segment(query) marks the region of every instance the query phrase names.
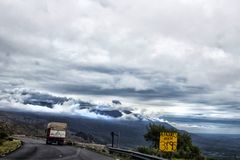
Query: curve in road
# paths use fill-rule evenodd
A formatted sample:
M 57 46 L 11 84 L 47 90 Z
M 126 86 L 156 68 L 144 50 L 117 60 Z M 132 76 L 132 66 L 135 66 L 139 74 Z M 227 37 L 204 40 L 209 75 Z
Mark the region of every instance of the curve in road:
M 21 139 L 24 143 L 24 144 L 21 148 L 7 156 L 1 159 L 6 160 L 114 160 L 110 157 L 109 157 L 99 154 L 95 152 L 80 148 L 70 146 L 46 145 L 43 140 L 34 139 L 28 138 L 21 138 Z

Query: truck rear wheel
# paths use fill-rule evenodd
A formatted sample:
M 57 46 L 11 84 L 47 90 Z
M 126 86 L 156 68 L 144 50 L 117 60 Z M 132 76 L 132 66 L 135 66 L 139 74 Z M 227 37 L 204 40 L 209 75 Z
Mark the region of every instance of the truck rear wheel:
M 47 144 L 49 145 L 52 144 L 51 142 L 47 140 L 46 143 Z
M 63 145 L 63 141 L 58 141 L 57 144 L 59 145 Z

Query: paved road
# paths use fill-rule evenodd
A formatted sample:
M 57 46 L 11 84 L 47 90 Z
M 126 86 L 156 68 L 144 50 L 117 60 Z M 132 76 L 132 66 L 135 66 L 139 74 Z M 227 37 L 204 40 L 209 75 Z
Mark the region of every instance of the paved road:
M 21 148 L 4 158 L 1 159 L 6 160 L 113 160 L 112 158 L 108 157 L 102 155 L 82 148 L 78 148 L 70 146 L 47 145 L 46 145 L 43 140 L 34 139 L 26 138 L 21 138 L 24 142 L 24 144 Z

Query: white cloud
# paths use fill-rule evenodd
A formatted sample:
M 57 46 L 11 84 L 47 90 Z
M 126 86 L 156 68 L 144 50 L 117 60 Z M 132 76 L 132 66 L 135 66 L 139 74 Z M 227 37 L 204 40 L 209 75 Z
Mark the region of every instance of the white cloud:
M 240 118 L 238 113 L 233 110 L 231 111 L 222 109 L 215 106 L 190 104 L 186 103 L 180 103 L 168 101 L 162 101 L 155 104 L 161 103 L 161 105 L 148 104 L 144 105 L 136 104 L 127 104 L 117 105 L 101 102 L 94 102 L 96 103 L 70 98 L 58 97 L 42 92 L 36 92 L 35 90 L 21 89 L 15 89 L 13 90 L 5 90 L 0 92 L 0 110 L 23 112 L 30 112 L 43 114 L 53 114 L 61 116 L 66 116 L 84 117 L 93 119 L 116 120 L 130 121 L 139 120 L 147 121 L 164 122 L 180 129 L 183 129 L 192 132 L 217 133 L 224 133 L 226 129 L 230 129 L 229 133 L 238 133 L 239 129 L 239 125 L 237 123 Z M 114 111 L 122 114 L 117 117 L 113 117 L 114 113 L 111 115 L 109 111 Z M 51 103 L 52 105 L 47 107 L 45 103 Z M 232 119 L 237 120 L 234 123 Z
M 134 0 L 130 1 L 126 0 L 117 1 L 113 0 L 104 1 L 100 0 L 73 0 L 68 2 L 64 1 L 33 1 L 29 0 L 25 2 L 2 0 L 0 6 L 0 89 L 20 87 L 37 89 L 60 94 L 80 96 L 103 96 L 128 97 L 128 102 L 135 101 L 140 105 L 151 104 L 157 99 L 172 100 L 184 108 L 178 110 L 179 114 L 190 114 L 198 112 L 193 109 L 199 107 L 198 103 L 204 101 L 201 112 L 211 115 L 223 117 L 232 114 L 236 117 L 233 111 L 239 111 L 237 107 L 240 103 L 238 97 L 240 85 L 239 67 L 240 57 L 239 53 L 240 49 L 240 23 L 239 19 L 240 11 L 239 1 L 235 0 L 230 1 L 224 0 L 199 0 L 195 1 L 187 0 L 166 0 L 160 1 Z M 221 109 L 217 101 L 226 107 L 226 103 L 230 104 L 228 110 L 220 111 Z M 176 109 L 169 106 L 169 110 Z M 204 105 L 210 106 L 207 110 Z M 75 109 L 70 107 L 69 111 Z M 152 112 L 156 111 L 152 107 Z

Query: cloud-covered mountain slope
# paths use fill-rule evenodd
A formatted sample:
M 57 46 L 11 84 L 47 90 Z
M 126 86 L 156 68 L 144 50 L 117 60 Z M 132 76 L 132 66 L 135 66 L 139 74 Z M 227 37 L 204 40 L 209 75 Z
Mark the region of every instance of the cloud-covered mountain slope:
M 122 105 L 119 100 L 114 100 L 109 104 L 99 104 L 92 102 L 85 101 L 78 99 L 56 96 L 32 90 L 18 89 L 14 89 L 12 90 L 7 90 L 1 91 L 0 102 L 0 108 L 4 110 L 9 110 L 33 112 L 40 112 L 52 114 L 61 115 L 81 116 L 96 119 L 96 118 L 107 119 L 130 120 L 157 120 L 156 117 L 149 118 L 147 114 L 142 116 L 137 110 L 134 110 L 134 107 Z

